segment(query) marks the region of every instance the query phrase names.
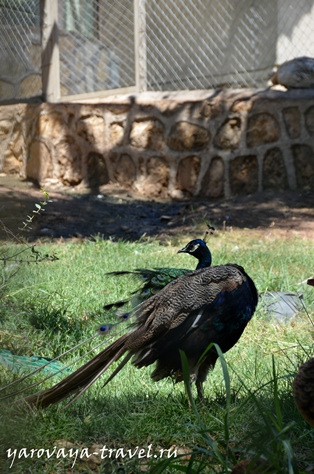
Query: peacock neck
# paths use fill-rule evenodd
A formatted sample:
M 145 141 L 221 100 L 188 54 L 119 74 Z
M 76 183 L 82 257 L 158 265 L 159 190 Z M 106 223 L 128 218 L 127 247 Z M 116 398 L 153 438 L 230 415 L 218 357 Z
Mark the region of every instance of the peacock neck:
M 199 260 L 196 270 L 204 268 L 210 267 L 212 262 L 212 257 L 210 252 L 208 248 L 206 249 L 205 249 L 201 256 L 200 256 L 198 260 Z

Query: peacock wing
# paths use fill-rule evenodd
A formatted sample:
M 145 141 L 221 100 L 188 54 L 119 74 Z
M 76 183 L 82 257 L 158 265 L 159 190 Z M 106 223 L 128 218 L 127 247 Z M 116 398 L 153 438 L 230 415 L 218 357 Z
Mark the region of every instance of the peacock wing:
M 147 320 L 136 332 L 143 328 L 143 336 L 147 338 L 147 344 L 133 344 L 132 348 L 136 354 L 133 362 L 139 367 L 153 363 L 159 358 L 176 350 L 181 349 L 191 354 L 200 353 L 212 342 L 219 344 L 224 352 L 228 350 L 236 343 L 254 312 L 257 302 L 257 292 L 254 284 L 242 268 L 234 265 L 226 265 L 197 271 L 187 275 L 168 285 L 166 291 L 162 291 L 147 303 L 146 308 L 142 308 L 140 317 L 144 319 L 147 314 Z

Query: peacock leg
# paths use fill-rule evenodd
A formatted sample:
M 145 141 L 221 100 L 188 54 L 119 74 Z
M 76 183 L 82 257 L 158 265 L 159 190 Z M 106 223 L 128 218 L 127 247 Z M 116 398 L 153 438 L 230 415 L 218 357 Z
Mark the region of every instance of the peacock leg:
M 196 381 L 196 385 L 198 397 L 201 401 L 204 397 L 204 394 L 203 381 L 198 380 Z

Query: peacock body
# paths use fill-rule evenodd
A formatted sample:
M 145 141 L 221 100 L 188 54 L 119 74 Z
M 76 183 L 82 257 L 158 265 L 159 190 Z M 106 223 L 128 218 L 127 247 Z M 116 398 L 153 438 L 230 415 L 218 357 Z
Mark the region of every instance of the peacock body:
M 214 366 L 218 356 L 213 346 L 202 359 L 201 356 L 211 343 L 217 343 L 223 352 L 227 352 L 239 340 L 257 305 L 258 295 L 253 281 L 239 265 L 228 264 L 195 270 L 173 280 L 156 294 L 144 301 L 134 309 L 135 321 L 128 332 L 120 337 L 81 367 L 51 388 L 26 397 L 25 401 L 31 404 L 44 407 L 57 403 L 75 393 L 74 400 L 93 384 L 114 362 L 122 359 L 118 366 L 104 384 L 109 383 L 131 358 L 137 368 L 145 367 L 156 364 L 151 376 L 155 382 L 169 376 L 176 382 L 183 380 L 180 351 L 185 352 L 189 365 L 191 377 L 196 383 L 198 395 L 203 397 L 203 384 L 210 369 Z

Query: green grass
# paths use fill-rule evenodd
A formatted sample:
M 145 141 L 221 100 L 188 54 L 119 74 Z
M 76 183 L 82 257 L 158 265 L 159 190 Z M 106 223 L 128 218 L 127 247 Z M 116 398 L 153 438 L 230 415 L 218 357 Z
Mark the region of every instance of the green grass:
M 146 448 L 151 444 L 153 449 L 178 449 L 179 453 L 192 451 L 192 458 L 171 458 L 166 467 L 156 458 L 148 459 L 150 472 L 225 472 L 239 460 L 262 456 L 275 466 L 277 472 L 303 472 L 314 463 L 313 444 L 314 432 L 301 417 L 294 405 L 291 389 L 291 382 L 299 364 L 313 354 L 313 327 L 308 316 L 314 317 L 314 290 L 306 285 L 298 285 L 313 272 L 314 248 L 310 241 L 270 239 L 252 231 L 218 233 L 209 243 L 213 256 L 213 264 L 233 262 L 243 265 L 255 282 L 259 291 L 276 290 L 302 291 L 307 312 L 303 312 L 285 326 L 265 317 L 262 308 L 258 309 L 238 344 L 216 366 L 205 385 L 206 401 L 189 408 L 183 384 L 174 385 L 169 379 L 154 384 L 150 378 L 151 368 L 137 370 L 130 364 L 104 389 L 100 380 L 82 397 L 66 410 L 63 404 L 44 410 L 28 410 L 23 406 L 2 404 L 0 422 L 0 464 L 5 472 L 35 473 L 112 472 L 121 467 L 126 472 L 139 472 L 147 467 L 147 459 L 126 458 L 112 464 L 108 459 L 102 465 L 77 459 L 75 467 L 71 472 L 72 459 L 51 457 L 15 459 L 13 467 L 9 468 L 12 458 L 7 460 L 6 449 L 47 449 L 71 447 L 75 449 L 97 445 L 125 449 Z M 60 259 L 54 262 L 45 261 L 37 264 L 6 265 L 2 271 L 3 283 L 10 272 L 18 267 L 18 272 L 1 288 L 2 298 L 0 309 L 0 347 L 21 354 L 54 357 L 94 334 L 96 326 L 111 320 L 102 310 L 102 305 L 126 296 L 138 284 L 126 277 L 108 277 L 105 272 L 140 267 L 173 266 L 193 269 L 196 263 L 189 255 L 177 255 L 177 250 L 197 235 L 188 235 L 163 244 L 152 239 L 133 243 L 105 241 L 95 237 L 94 241 L 43 243 L 35 247 L 44 253 L 55 253 Z M 61 360 L 65 364 L 84 354 L 96 344 L 94 339 Z M 0 367 L 1 385 L 13 380 L 14 375 Z M 53 384 L 51 379 L 45 386 Z

